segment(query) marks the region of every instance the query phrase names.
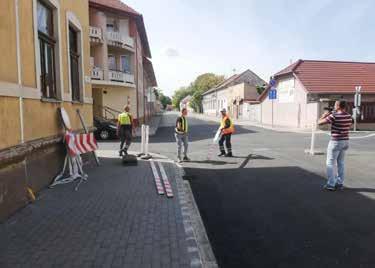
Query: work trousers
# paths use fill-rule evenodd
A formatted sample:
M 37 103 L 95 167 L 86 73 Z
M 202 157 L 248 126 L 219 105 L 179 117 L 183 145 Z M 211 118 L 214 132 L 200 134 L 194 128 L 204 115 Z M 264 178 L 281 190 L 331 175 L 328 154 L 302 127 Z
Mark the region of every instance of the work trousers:
M 125 149 L 123 150 L 127 151 L 130 146 L 132 139 L 132 128 L 126 125 L 122 125 L 120 128 L 120 142 L 121 140 L 120 146 L 120 150 L 121 150 Z M 124 145 L 125 143 L 125 147 L 124 149 Z
M 184 153 L 183 151 L 184 157 L 187 157 L 188 147 L 188 134 L 186 133 L 181 134 L 177 133 L 175 133 L 175 135 L 177 146 L 178 151 L 177 149 L 178 158 L 180 159 L 181 158 L 182 144 L 184 148 Z
M 222 134 L 220 139 L 219 141 L 219 145 L 220 151 L 221 153 L 225 153 L 224 144 L 225 141 L 225 146 L 227 150 L 228 153 L 230 153 L 232 152 L 231 137 L 232 134 Z

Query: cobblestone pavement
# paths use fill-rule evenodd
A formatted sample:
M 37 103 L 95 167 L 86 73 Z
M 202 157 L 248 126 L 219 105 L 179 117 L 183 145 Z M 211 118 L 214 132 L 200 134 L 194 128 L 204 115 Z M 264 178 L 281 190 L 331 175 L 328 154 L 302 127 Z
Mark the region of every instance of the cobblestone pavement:
M 81 184 L 78 192 L 74 191 L 75 184 L 60 185 L 52 189 L 45 189 L 40 193 L 36 202 L 21 210 L 0 226 L 0 267 L 132 267 L 199 267 L 196 255 L 194 258 L 186 233 L 177 190 L 175 165 L 171 163 L 163 163 L 174 191 L 175 197 L 171 199 L 157 195 L 149 162 L 138 161 L 138 166 L 123 166 L 118 158 L 101 158 L 102 166 L 86 168 L 89 175 L 88 182 Z

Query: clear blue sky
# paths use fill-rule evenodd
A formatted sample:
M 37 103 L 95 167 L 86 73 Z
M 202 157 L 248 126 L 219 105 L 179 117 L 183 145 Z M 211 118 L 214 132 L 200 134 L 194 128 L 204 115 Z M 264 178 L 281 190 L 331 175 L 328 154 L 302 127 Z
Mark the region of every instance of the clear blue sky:
M 172 95 L 174 90 L 181 86 L 186 86 L 198 75 L 205 72 L 212 72 L 229 76 L 236 68 L 236 74 L 249 68 L 267 81 L 271 75 L 288 65 L 291 60 L 304 59 L 346 60 L 357 61 L 375 61 L 375 15 L 374 17 L 375 1 L 367 0 L 350 1 L 344 0 L 236 0 L 230 1 L 214 0 L 122 0 L 144 15 L 145 22 L 152 53 L 155 71 L 160 88 L 168 95 Z

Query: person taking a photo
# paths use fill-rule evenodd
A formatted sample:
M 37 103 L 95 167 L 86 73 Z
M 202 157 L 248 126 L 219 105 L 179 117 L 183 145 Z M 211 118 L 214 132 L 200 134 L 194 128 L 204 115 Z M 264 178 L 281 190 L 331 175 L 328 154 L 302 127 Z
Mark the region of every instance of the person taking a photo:
M 352 117 L 347 111 L 347 102 L 344 100 L 340 100 L 335 102 L 335 106 L 332 112 L 326 111 L 318 121 L 319 125 L 331 124 L 331 139 L 329 142 L 327 150 L 327 158 L 326 162 L 327 168 L 327 175 L 328 179 L 324 189 L 331 191 L 334 191 L 338 189 L 342 190 L 344 186 L 345 172 L 345 154 L 349 147 L 349 131 L 352 125 L 353 121 Z M 337 174 L 335 168 L 337 165 Z

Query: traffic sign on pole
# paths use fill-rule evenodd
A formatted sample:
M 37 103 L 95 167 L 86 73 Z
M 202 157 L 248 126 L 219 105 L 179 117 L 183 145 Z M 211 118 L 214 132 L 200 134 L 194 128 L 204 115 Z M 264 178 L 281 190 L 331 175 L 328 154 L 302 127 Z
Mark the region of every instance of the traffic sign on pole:
M 278 99 L 277 98 L 277 90 L 275 88 L 271 88 L 269 92 L 269 96 L 268 94 L 270 100 Z

